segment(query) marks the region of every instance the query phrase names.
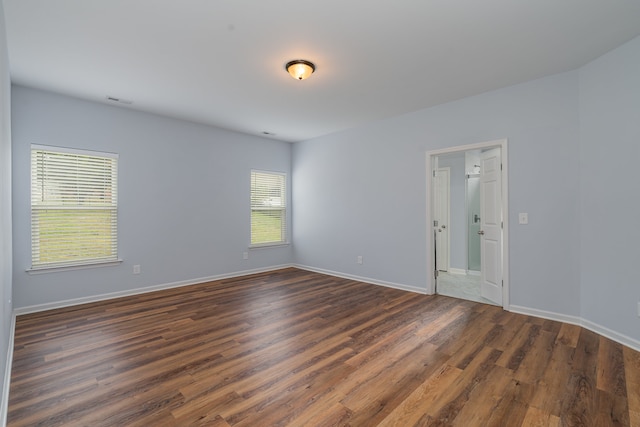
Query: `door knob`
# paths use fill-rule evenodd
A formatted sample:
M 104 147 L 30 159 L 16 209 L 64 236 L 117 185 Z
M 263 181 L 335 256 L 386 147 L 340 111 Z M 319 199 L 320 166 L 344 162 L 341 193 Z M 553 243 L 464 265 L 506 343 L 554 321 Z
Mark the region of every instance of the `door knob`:
M 482 235 L 484 235 L 485 234 L 483 230 L 481 230 L 477 232 L 477 234 Z
M 443 230 L 444 229 L 446 228 L 446 225 L 443 225 L 441 226 Z

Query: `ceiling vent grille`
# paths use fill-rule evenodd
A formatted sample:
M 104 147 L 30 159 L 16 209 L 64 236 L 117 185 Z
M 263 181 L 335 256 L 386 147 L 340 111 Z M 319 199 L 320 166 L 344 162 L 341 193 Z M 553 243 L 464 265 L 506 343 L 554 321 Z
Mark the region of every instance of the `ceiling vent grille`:
M 106 95 L 106 99 L 111 102 L 115 102 L 123 104 L 130 105 L 134 102 L 133 101 L 125 99 L 115 97 Z

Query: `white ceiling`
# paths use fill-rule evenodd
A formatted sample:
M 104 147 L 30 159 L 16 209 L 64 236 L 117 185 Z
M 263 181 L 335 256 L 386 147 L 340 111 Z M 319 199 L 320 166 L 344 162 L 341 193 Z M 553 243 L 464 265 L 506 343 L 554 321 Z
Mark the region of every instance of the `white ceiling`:
M 640 34 L 640 0 L 189 0 L 4 0 L 12 82 L 106 103 L 106 95 L 134 101 L 128 108 L 140 109 L 251 134 L 274 133 L 273 138 L 293 142 L 311 138 L 548 75 L 575 69 Z M 293 59 L 306 59 L 316 63 L 316 72 L 306 81 L 295 81 L 284 71 L 284 64 Z

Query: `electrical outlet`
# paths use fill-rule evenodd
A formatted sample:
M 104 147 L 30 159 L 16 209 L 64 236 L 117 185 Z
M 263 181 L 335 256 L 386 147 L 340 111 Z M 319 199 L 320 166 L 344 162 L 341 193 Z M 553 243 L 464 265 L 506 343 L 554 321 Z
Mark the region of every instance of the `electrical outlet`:
M 134 265 L 133 268 L 133 274 L 140 274 L 141 270 L 140 265 Z
M 357 256 L 357 263 L 359 264 L 363 264 L 363 256 Z
M 243 252 L 243 258 L 244 260 L 248 260 L 249 259 L 249 255 L 248 252 Z

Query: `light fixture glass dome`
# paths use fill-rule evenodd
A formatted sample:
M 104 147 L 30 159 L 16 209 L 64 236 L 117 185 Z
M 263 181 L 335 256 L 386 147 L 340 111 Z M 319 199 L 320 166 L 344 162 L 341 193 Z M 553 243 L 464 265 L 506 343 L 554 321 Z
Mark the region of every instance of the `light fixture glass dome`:
M 303 60 L 294 60 L 287 63 L 285 67 L 289 74 L 294 78 L 298 80 L 303 80 L 309 77 L 315 70 L 315 65 L 309 61 Z

